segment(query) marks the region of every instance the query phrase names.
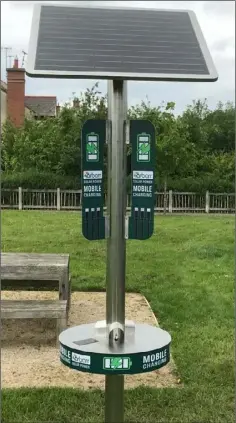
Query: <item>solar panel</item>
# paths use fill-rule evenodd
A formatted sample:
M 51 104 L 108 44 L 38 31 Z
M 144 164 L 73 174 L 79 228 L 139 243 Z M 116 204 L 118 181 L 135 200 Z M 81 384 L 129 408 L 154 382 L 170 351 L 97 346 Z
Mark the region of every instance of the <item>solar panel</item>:
M 34 9 L 27 66 L 26 71 L 28 75 L 42 77 L 110 79 L 145 80 L 215 81 L 218 77 L 208 49 L 195 15 L 192 11 L 167 10 L 103 7 L 93 6 L 37 5 Z

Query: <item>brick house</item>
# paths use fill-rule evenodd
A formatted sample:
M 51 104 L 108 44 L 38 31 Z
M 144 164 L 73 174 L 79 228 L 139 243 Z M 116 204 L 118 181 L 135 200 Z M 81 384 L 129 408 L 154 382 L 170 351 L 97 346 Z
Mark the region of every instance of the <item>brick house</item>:
M 1 125 L 8 118 L 18 127 L 23 124 L 25 117 L 33 119 L 42 119 L 46 117 L 52 118 L 56 116 L 58 109 L 56 96 L 25 96 L 25 69 L 18 67 L 18 59 L 15 59 L 13 67 L 7 69 L 7 83 L 1 81 Z

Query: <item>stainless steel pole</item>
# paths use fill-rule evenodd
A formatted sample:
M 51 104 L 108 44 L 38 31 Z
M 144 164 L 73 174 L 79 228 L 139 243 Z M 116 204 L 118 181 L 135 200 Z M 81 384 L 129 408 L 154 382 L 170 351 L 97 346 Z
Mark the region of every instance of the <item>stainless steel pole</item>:
M 106 306 L 106 321 L 108 325 L 112 325 L 109 340 L 110 346 L 118 351 L 122 348 L 125 333 L 125 275 L 126 253 L 125 230 L 126 196 L 126 146 L 124 134 L 125 123 L 127 112 L 127 82 L 120 80 L 108 81 L 108 119 L 111 120 L 112 132 L 111 139 L 108 144 L 108 204 L 109 226 L 109 235 L 107 245 L 107 283 Z M 124 420 L 124 376 L 111 375 L 106 377 L 105 396 L 105 423 L 122 423 Z

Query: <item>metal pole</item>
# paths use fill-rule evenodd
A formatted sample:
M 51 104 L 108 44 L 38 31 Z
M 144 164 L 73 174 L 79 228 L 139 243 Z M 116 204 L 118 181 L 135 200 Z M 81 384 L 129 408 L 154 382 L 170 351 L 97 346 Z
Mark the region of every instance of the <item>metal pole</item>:
M 111 121 L 112 129 L 112 134 L 111 139 L 108 144 L 108 204 L 109 226 L 109 235 L 107 245 L 107 284 L 106 307 L 106 319 L 107 325 L 112 325 L 109 338 L 109 343 L 112 348 L 120 349 L 124 341 L 125 319 L 125 271 L 126 253 L 125 230 L 126 196 L 126 147 L 124 133 L 125 123 L 127 111 L 127 82 L 120 80 L 108 82 L 108 117 Z M 111 375 L 106 377 L 105 396 L 105 423 L 122 423 L 124 420 L 124 376 Z

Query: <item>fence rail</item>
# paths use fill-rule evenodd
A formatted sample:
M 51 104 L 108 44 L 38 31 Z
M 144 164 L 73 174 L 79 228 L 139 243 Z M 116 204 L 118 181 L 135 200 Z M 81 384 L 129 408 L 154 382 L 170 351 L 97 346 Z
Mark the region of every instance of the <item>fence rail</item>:
M 17 189 L 2 189 L 1 194 L 1 205 L 2 209 L 35 210 L 81 210 L 81 198 L 82 200 L 81 190 L 62 190 L 59 188 L 55 190 L 47 190 L 23 189 L 20 187 Z M 190 192 L 176 192 L 168 191 L 166 194 L 162 192 L 156 192 L 155 203 L 155 212 L 178 213 L 235 213 L 235 194 L 229 193 L 211 193 L 207 191 L 205 194 L 201 194 Z M 127 194 L 127 210 L 129 210 L 131 205 L 131 195 Z M 105 197 L 105 207 L 106 205 L 106 195 Z

